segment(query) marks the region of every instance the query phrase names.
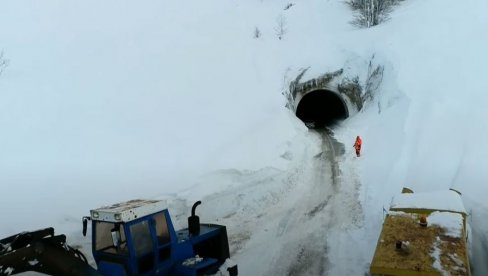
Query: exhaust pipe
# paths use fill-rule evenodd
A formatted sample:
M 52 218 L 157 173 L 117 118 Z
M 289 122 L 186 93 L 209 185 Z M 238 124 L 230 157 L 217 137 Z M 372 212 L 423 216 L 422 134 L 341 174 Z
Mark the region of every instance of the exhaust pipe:
M 188 217 L 188 227 L 190 235 L 194 236 L 199 234 L 200 232 L 200 222 L 199 217 L 195 215 L 196 207 L 201 204 L 201 201 L 196 201 L 192 207 L 191 215 L 192 216 Z

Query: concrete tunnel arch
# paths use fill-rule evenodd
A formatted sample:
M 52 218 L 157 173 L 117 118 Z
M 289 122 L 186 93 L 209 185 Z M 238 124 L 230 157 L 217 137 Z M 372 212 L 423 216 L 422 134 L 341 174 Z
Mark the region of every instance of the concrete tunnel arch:
M 332 125 L 337 122 L 345 119 L 350 115 L 345 101 L 339 93 L 328 89 L 315 89 L 304 94 L 299 100 L 296 110 L 296 116 L 300 119 L 310 128 L 323 128 Z

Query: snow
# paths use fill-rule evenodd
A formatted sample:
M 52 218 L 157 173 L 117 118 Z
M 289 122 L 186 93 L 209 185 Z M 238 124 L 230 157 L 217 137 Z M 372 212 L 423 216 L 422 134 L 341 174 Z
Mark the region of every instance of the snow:
M 463 219 L 462 215 L 456 213 L 446 212 L 432 212 L 427 218 L 428 223 L 442 227 L 446 231 L 445 234 L 449 236 L 460 238 L 462 237 L 463 223 Z
M 444 191 L 427 192 L 419 193 L 405 193 L 399 194 L 394 196 L 390 207 L 395 209 L 404 208 L 411 208 L 413 209 L 418 208 L 434 210 L 439 210 L 452 211 L 457 212 L 466 213 L 462 199 L 459 194 L 454 191 L 448 190 Z
M 226 1 L 222 0 L 152 1 L 133 3 L 126 1 L 93 1 L 73 2 L 53 0 L 48 2 L 26 1 L 5 1 L 0 11 L 0 47 L 10 62 L 0 77 L 0 184 L 2 189 L 0 238 L 23 231 L 52 226 L 90 256 L 90 240 L 81 236 L 80 218 L 94 208 L 135 198 L 166 199 L 176 227 L 184 227 L 193 201 L 201 199 L 200 221 L 227 224 L 232 253 L 242 275 L 364 275 L 368 270 L 383 220 L 382 212 L 405 185 L 417 193 L 453 189 L 460 190 L 473 232 L 473 275 L 487 275 L 488 205 L 486 201 L 488 172 L 483 154 L 488 151 L 487 92 L 486 74 L 488 34 L 486 13 L 488 2 L 481 0 L 408 0 L 397 7 L 388 22 L 370 29 L 358 29 L 351 25 L 352 13 L 341 0 L 315 0 L 300 2 L 284 11 L 287 1 Z M 334 128 L 334 139 L 344 146 L 344 154 L 323 151 L 335 141 L 326 141 L 322 134 L 310 131 L 286 107 L 282 92 L 300 69 L 310 67 L 307 78 L 345 67 L 351 76 L 358 75 L 364 82 L 369 62 L 374 54 L 374 63 L 385 65 L 383 82 L 373 102 Z M 288 31 L 280 41 L 275 35 L 276 19 L 286 17 Z M 363 138 L 362 157 L 355 158 L 352 145 L 357 134 Z M 256 27 L 263 33 L 259 40 L 252 37 Z
M 30 260 L 28 261 L 29 265 L 34 266 L 38 264 L 40 262 L 36 259 L 32 260 Z
M 444 270 L 441 263 L 441 251 L 438 246 L 440 242 L 439 237 L 438 239 L 431 254 L 434 260 L 433 267 L 438 270 L 441 274 L 441 275 L 446 276 L 450 275 L 450 273 Z

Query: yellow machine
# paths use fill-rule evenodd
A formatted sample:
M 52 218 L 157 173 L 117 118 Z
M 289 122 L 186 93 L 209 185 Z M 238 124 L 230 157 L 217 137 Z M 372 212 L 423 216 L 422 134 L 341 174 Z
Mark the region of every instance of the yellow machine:
M 451 189 L 446 191 L 418 193 L 414 193 L 409 188 L 404 188 L 401 194 L 395 197 L 384 221 L 370 268 L 371 275 L 409 276 L 458 275 L 471 275 L 468 250 L 469 225 L 467 225 L 467 213 L 465 209 L 459 192 Z

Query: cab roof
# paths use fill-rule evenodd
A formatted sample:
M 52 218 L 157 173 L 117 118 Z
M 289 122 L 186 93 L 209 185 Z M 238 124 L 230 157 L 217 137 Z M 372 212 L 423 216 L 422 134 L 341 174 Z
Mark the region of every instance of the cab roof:
M 137 200 L 132 200 L 98 208 L 90 211 L 91 219 L 97 221 L 102 221 L 118 223 L 123 222 L 129 222 L 139 218 L 159 212 L 160 212 L 166 209 L 166 201 L 153 200 L 135 199 Z
M 466 211 L 461 197 L 459 193 L 453 190 L 447 190 L 443 191 L 426 192 L 414 193 L 404 193 L 396 195 L 393 199 L 389 210 L 414 209 L 420 209 L 431 210 L 448 211 L 466 214 Z

